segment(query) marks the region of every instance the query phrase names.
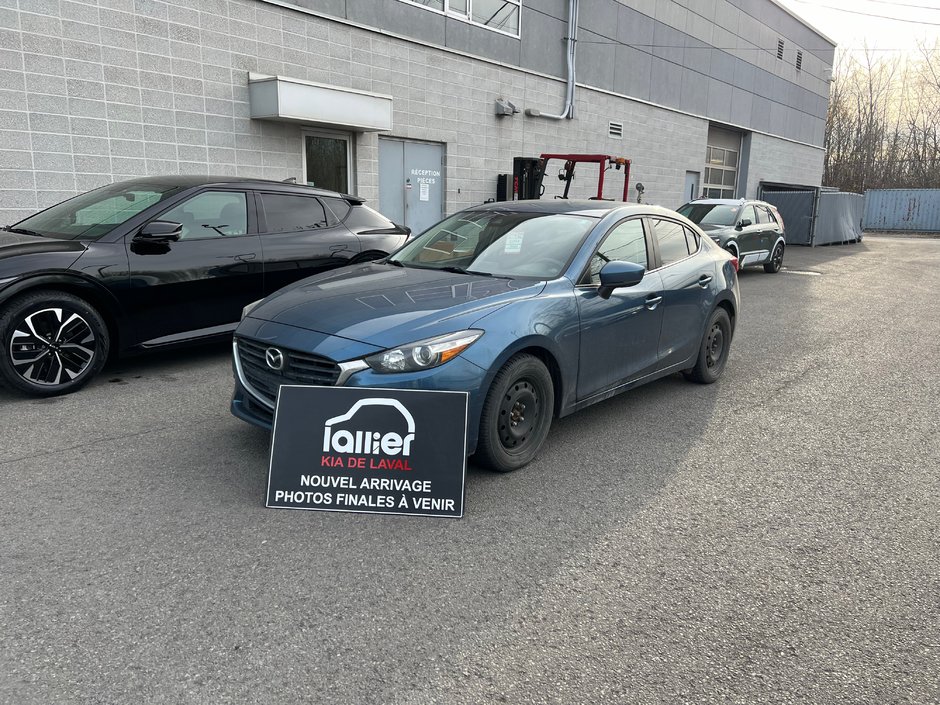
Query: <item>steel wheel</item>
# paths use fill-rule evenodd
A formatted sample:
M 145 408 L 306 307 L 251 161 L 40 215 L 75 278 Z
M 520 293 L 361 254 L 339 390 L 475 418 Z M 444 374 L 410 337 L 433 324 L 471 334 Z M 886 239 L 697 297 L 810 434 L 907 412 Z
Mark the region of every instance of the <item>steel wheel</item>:
M 501 472 L 508 472 L 524 466 L 533 460 L 546 439 L 551 423 L 554 410 L 554 389 L 551 375 L 543 362 L 531 354 L 519 354 L 509 360 L 496 375 L 485 400 L 480 420 L 480 429 L 475 459 L 482 465 Z
M 715 309 L 708 321 L 700 346 L 699 352 L 695 365 L 684 373 L 689 379 L 700 383 L 707 384 L 715 382 L 721 376 L 727 361 L 732 335 L 731 321 L 727 311 L 720 307 Z
M 523 447 L 530 437 L 533 429 L 537 427 L 540 413 L 540 402 L 536 385 L 528 379 L 522 379 L 510 387 L 500 403 L 499 434 L 500 441 L 505 449 L 509 450 Z
M 706 364 L 709 369 L 713 369 L 717 366 L 723 363 L 725 343 L 724 333 L 719 322 L 715 322 L 708 333 L 705 348 L 705 358 Z
M 770 262 L 764 265 L 765 272 L 770 273 L 778 273 L 782 267 L 785 247 L 783 243 L 779 242 L 775 247 Z
M 8 386 L 26 393 L 41 396 L 50 396 L 74 391 L 89 381 L 103 366 L 109 347 L 107 328 L 98 313 L 82 299 L 67 293 L 50 291 L 31 293 L 12 301 L 0 314 L 0 340 L 2 344 L 0 360 L 0 379 Z

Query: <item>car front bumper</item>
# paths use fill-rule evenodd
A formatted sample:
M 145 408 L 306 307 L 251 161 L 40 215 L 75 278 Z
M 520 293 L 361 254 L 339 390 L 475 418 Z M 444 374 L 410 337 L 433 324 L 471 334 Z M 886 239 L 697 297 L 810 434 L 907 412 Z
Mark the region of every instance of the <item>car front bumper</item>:
M 459 355 L 443 365 L 429 370 L 396 374 L 384 374 L 375 372 L 371 368 L 359 369 L 341 379 L 341 387 L 410 389 L 433 391 L 437 390 L 467 392 L 469 396 L 467 426 L 467 450 L 469 455 L 475 451 L 483 403 L 487 389 L 487 371 Z M 233 347 L 233 370 L 235 378 L 235 386 L 231 402 L 231 411 L 234 416 L 256 426 L 271 430 L 273 423 L 274 410 L 264 398 L 251 392 L 250 387 L 240 370 L 237 358 L 237 349 Z

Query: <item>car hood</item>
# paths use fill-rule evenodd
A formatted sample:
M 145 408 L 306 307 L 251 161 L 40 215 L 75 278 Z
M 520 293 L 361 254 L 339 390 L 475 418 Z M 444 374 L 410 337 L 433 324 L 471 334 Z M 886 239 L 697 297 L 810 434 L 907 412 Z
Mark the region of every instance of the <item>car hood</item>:
M 710 235 L 719 236 L 717 235 L 729 233 L 735 229 L 731 226 L 720 225 L 712 224 L 699 224 L 699 226 L 702 230 Z
M 0 258 L 5 258 L 22 255 L 53 252 L 73 252 L 77 255 L 84 251 L 85 247 L 81 242 L 36 236 L 0 230 Z
M 507 279 L 378 264 L 367 264 L 345 268 L 308 278 L 277 292 L 251 311 L 250 317 L 337 336 L 386 348 L 469 327 L 481 317 L 511 302 L 536 296 L 544 287 L 546 282 L 527 279 Z

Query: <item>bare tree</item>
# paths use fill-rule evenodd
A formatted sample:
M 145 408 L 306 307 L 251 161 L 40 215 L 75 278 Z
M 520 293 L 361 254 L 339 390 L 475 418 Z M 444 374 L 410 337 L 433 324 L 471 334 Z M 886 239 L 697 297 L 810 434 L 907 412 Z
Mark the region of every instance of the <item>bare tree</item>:
M 837 60 L 830 89 L 830 104 L 825 133 L 826 154 L 824 184 L 858 192 L 871 188 L 940 188 L 940 47 L 920 45 L 915 56 L 908 58 L 876 58 L 873 52 L 867 50 L 860 60 L 842 53 Z

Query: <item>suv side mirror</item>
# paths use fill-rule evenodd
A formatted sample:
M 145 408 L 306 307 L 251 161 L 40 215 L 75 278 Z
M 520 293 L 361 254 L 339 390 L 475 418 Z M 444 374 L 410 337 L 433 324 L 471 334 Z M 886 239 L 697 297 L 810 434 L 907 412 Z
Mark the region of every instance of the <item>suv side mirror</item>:
M 598 296 L 607 300 L 615 289 L 634 286 L 642 280 L 645 274 L 645 267 L 632 262 L 618 261 L 611 261 L 604 265 L 600 272 L 600 285 L 598 289 Z
M 134 241 L 140 242 L 157 243 L 165 243 L 178 241 L 182 234 L 182 224 L 170 221 L 165 221 L 155 220 L 145 224 L 134 238 Z
M 738 225 L 736 226 L 739 230 L 749 226 L 753 224 L 752 223 L 750 219 L 741 219 L 743 220 L 739 221 Z

